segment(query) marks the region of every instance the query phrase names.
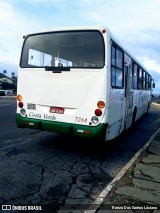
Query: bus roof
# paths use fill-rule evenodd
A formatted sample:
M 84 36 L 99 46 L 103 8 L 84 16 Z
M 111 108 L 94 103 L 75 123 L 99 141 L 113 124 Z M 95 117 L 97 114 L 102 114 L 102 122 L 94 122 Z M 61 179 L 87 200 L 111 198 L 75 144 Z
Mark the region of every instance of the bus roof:
M 126 50 L 119 40 L 115 37 L 109 29 L 110 28 L 108 28 L 104 26 L 77 26 L 73 27 L 61 27 L 49 29 L 47 29 L 43 31 L 36 32 L 29 34 L 25 35 L 28 36 L 33 35 L 35 34 L 51 32 L 66 31 L 83 30 L 96 30 L 103 31 L 101 30 L 105 29 L 109 38 L 109 40 L 113 40 L 127 55 L 131 58 L 143 69 L 148 73 L 149 73 L 145 67 L 140 63 L 138 59 L 131 54 L 128 50 Z

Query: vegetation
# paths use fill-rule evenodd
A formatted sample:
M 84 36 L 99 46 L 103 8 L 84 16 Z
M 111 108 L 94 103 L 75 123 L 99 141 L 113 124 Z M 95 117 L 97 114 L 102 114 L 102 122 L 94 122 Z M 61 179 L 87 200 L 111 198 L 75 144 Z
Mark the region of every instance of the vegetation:
M 12 81 L 12 83 L 10 82 L 5 81 L 7 82 L 2 82 L 1 80 L 1 89 L 6 90 L 6 89 L 10 89 L 14 91 L 15 93 L 17 89 L 17 77 L 16 77 L 14 72 L 11 73 L 11 77 L 8 77 L 7 74 L 7 70 L 2 70 L 4 71 L 0 72 L 0 79 L 4 78 L 8 78 L 7 79 Z
M 2 73 L 0 73 L 0 79 L 3 78 L 4 78 L 6 77 L 7 76 Z

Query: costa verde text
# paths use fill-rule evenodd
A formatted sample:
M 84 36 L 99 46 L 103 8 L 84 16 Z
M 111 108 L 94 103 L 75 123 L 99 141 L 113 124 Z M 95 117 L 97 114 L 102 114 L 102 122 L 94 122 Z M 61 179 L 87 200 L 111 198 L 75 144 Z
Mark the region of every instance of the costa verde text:
M 56 121 L 56 118 L 53 114 L 52 116 L 47 114 L 42 114 L 44 115 L 33 113 L 34 112 L 30 112 L 29 115 L 29 117 L 34 118 L 45 119 L 54 121 L 55 119 Z

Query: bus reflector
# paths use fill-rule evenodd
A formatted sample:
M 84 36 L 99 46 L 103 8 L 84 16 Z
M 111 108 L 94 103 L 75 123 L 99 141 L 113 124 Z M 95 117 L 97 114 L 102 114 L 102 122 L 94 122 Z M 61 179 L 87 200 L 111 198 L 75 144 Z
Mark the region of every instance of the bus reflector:
M 106 29 L 102 29 L 102 32 L 103 34 L 106 33 Z
M 20 95 L 18 95 L 17 98 L 18 101 L 21 101 L 22 100 L 22 96 Z
M 88 130 L 84 130 L 83 133 L 85 134 L 89 134 L 91 132 Z
M 82 133 L 83 133 L 83 130 L 77 130 L 77 132 Z
M 79 130 L 78 128 L 77 132 L 84 134 L 89 134 L 91 132 L 88 130 Z
M 102 113 L 101 109 L 96 109 L 95 112 L 96 117 L 97 116 L 101 116 L 102 114 Z
M 25 121 L 24 123 L 25 125 L 29 125 L 29 122 Z
M 99 101 L 97 104 L 97 106 L 101 109 L 103 109 L 105 107 L 105 103 L 103 101 Z

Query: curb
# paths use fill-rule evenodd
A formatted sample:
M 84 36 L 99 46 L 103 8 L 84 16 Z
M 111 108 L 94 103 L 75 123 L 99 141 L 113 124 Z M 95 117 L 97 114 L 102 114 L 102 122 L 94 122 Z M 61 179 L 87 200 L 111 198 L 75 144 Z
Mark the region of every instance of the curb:
M 141 149 L 139 149 L 136 153 L 131 159 L 122 169 L 117 175 L 106 187 L 100 194 L 96 199 L 91 205 L 92 206 L 93 204 L 97 207 L 93 210 L 89 210 L 91 209 L 89 206 L 88 210 L 85 211 L 85 213 L 95 213 L 103 203 L 104 200 L 110 192 L 116 183 L 116 182 L 121 180 L 122 178 L 126 173 L 129 169 L 134 163 L 142 153 L 143 152 L 144 152 L 153 140 L 156 135 L 157 135 L 159 131 L 160 133 L 160 127 L 149 139 L 144 145 Z

